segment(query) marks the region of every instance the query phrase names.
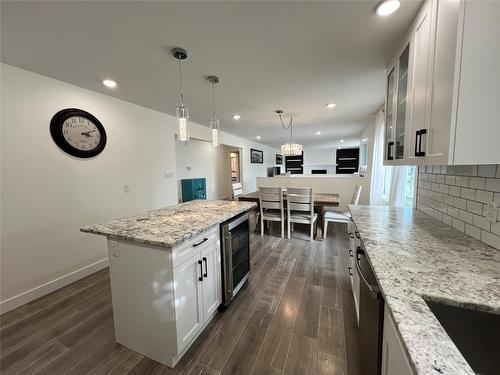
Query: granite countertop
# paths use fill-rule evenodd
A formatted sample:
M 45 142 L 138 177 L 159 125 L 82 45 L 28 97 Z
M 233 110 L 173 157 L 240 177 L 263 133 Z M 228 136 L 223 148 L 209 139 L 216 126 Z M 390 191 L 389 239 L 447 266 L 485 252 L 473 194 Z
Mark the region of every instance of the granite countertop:
M 424 301 L 423 297 L 438 302 L 500 314 L 500 251 L 486 245 L 419 211 L 408 209 L 377 206 L 349 206 L 353 220 L 361 237 L 368 259 L 375 273 L 385 299 L 386 304 L 395 322 L 411 364 L 417 374 L 446 374 L 453 375 L 474 373 Z
M 80 231 L 95 234 L 102 235 L 114 238 L 170 248 L 179 244 L 206 230 L 256 206 L 256 204 L 251 202 L 225 201 L 219 200 L 196 200 L 185 203 L 114 220 L 105 223 L 82 227 Z

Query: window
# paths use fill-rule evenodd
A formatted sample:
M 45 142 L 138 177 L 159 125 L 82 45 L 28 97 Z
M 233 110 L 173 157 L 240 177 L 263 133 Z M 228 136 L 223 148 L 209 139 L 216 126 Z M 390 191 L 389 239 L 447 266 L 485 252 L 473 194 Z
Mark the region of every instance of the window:
M 390 195 L 391 191 L 392 175 L 393 167 L 391 166 L 385 166 L 384 169 L 383 176 L 384 174 L 383 181 L 382 198 L 384 202 L 389 203 Z
M 366 138 L 362 140 L 361 139 L 360 148 L 360 171 L 366 172 L 368 168 L 368 148 L 369 140 L 370 139 Z
M 405 199 L 404 206 L 406 207 L 413 208 L 414 206 L 415 187 L 416 179 L 416 166 L 409 166 L 407 169 L 406 183 L 405 190 Z

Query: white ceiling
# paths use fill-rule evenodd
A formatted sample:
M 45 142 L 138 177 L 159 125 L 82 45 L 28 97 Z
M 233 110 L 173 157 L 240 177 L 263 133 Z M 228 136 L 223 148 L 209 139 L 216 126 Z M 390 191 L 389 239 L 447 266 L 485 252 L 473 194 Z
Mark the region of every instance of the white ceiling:
M 1 1 L 1 57 L 3 62 L 110 95 L 169 114 L 175 114 L 175 107 L 178 102 L 178 65 L 168 51 L 178 45 L 188 50 L 189 56 L 183 67 L 185 101 L 190 107 L 191 120 L 206 125 L 211 114 L 210 103 L 211 86 L 204 79 L 209 74 L 219 75 L 221 81 L 216 87 L 216 103 L 222 129 L 233 134 L 253 139 L 260 134 L 262 142 L 276 147 L 287 139 L 288 135 L 280 126 L 274 110 L 281 109 L 294 114 L 294 139 L 309 146 L 326 147 L 341 138 L 354 139 L 371 121 L 384 100 L 385 66 L 405 34 L 422 1 L 403 1 L 400 9 L 393 15 L 383 18 L 376 16 L 374 12 L 377 1 L 337 1 L 325 2 L 303 1 L 221 1 L 181 2 L 111 1 L 89 2 Z M 118 81 L 118 87 L 112 91 L 100 84 L 105 77 Z M 338 104 L 334 110 L 326 110 L 326 104 L 332 102 Z M 236 112 L 242 118 L 237 122 L 230 117 Z

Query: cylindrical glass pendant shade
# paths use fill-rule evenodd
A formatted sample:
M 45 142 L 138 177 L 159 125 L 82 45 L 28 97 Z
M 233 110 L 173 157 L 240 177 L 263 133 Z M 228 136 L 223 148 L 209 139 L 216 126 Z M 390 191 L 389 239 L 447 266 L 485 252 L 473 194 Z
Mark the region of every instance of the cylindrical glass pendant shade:
M 179 124 L 179 132 L 178 136 L 180 141 L 188 141 L 189 139 L 188 129 L 189 117 L 189 113 L 188 106 L 186 105 L 178 105 L 176 108 L 176 113 Z
M 219 147 L 220 145 L 220 136 L 219 123 L 219 119 L 217 118 L 212 118 L 210 121 L 210 127 L 211 131 L 212 139 L 211 138 L 213 148 L 214 147 Z

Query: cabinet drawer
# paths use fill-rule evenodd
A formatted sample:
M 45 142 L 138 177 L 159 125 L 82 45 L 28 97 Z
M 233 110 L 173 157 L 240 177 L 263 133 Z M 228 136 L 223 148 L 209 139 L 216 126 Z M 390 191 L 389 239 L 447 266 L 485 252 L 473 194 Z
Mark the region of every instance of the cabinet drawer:
M 172 249 L 172 262 L 174 268 L 181 264 L 185 261 L 190 259 L 194 255 L 200 252 L 208 247 L 217 243 L 218 239 L 218 229 L 215 227 L 198 235 L 187 241 L 177 246 Z

